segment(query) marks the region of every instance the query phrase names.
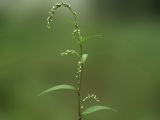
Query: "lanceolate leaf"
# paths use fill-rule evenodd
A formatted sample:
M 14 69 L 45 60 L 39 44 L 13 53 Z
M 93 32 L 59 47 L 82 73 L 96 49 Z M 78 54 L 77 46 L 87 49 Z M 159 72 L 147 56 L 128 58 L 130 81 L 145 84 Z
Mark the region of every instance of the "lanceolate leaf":
M 96 36 L 92 36 L 82 37 L 81 40 L 81 44 L 82 44 L 88 40 L 94 38 L 98 37 L 102 37 L 102 35 L 94 35 Z
M 70 85 L 58 85 L 54 86 L 44 91 L 37 96 L 40 96 L 53 91 L 65 89 L 70 90 L 76 90 L 76 88 L 74 86 Z
M 104 106 L 93 106 L 88 108 L 84 111 L 83 111 L 81 115 L 84 116 L 85 116 L 94 112 L 100 111 L 103 110 L 111 110 L 116 111 L 112 109 L 112 108 Z
M 82 57 L 82 61 L 84 64 L 87 58 L 88 54 L 83 54 Z

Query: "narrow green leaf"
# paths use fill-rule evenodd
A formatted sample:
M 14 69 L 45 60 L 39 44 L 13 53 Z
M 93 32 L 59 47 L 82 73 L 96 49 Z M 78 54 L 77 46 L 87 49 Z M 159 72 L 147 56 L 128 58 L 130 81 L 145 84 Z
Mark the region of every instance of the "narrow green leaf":
M 98 37 L 102 37 L 102 35 L 94 35 L 96 36 L 92 36 L 82 37 L 81 40 L 81 44 L 82 44 L 88 40 L 94 38 Z
M 76 88 L 74 86 L 70 85 L 58 85 L 54 86 L 44 91 L 37 96 L 40 96 L 53 91 L 58 90 L 66 89 L 71 90 L 76 90 Z
M 82 57 L 82 61 L 84 64 L 88 56 L 88 54 L 83 54 Z
M 81 115 L 84 116 L 85 116 L 94 112 L 100 111 L 103 110 L 111 110 L 116 111 L 112 109 L 112 108 L 104 106 L 93 106 L 88 108 L 84 111 L 83 111 Z

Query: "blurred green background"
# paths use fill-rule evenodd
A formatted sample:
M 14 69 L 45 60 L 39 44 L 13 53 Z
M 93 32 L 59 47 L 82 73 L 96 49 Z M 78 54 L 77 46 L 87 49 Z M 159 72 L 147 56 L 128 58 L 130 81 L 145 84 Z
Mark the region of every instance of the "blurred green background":
M 84 50 L 89 54 L 85 67 L 82 92 L 83 98 L 89 93 L 95 93 L 100 99 L 102 105 L 110 106 L 118 110 L 118 112 L 104 111 L 87 116 L 85 120 L 160 120 L 160 115 L 160 46 L 160 5 L 158 0 L 63 0 L 71 5 L 77 12 L 81 30 L 84 36 L 97 35 L 103 35 L 103 38 L 95 38 L 86 42 Z M 77 120 L 77 99 L 72 91 L 59 91 L 55 93 L 48 94 L 42 97 L 35 96 L 45 89 L 57 84 L 76 84 L 75 78 L 76 68 L 76 57 L 61 57 L 59 54 L 67 49 L 77 49 L 77 42 L 71 36 L 73 29 L 73 22 L 72 17 L 69 12 L 64 9 L 59 9 L 53 22 L 51 31 L 47 29 L 46 19 L 51 8 L 56 2 L 62 2 L 62 0 L 4 0 L 0 0 L 0 120 Z

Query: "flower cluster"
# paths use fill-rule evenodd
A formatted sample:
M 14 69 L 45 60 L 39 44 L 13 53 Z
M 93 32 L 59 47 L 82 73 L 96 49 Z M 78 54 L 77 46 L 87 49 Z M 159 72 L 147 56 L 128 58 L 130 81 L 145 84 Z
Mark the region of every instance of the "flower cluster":
M 83 62 L 82 61 L 78 61 L 78 65 L 76 78 L 78 79 L 78 84 L 80 84 L 80 79 L 82 70 L 82 66 Z
M 49 29 L 51 28 L 51 24 L 53 20 L 53 16 L 54 16 L 56 10 L 62 6 L 63 6 L 69 9 L 72 14 L 73 14 L 74 18 L 74 25 L 75 29 L 72 34 L 73 37 L 75 37 L 75 35 L 78 35 L 79 42 L 80 44 L 80 38 L 82 37 L 81 34 L 78 24 L 77 20 L 77 16 L 76 12 L 74 12 L 70 5 L 66 3 L 58 3 L 54 6 L 53 6 L 49 13 L 49 15 L 47 19 L 47 25 Z
M 66 55 L 75 54 L 79 57 L 78 51 L 77 53 L 75 50 L 66 50 L 66 51 L 61 53 L 62 56 Z
M 63 6 L 67 8 L 71 11 L 73 15 L 76 16 L 76 12 L 73 11 L 69 4 L 65 3 L 57 3 L 56 5 L 52 7 L 51 12 L 50 10 L 49 15 L 47 19 L 47 23 L 49 30 L 51 27 L 51 22 L 54 20 L 52 20 L 56 10 L 62 6 Z M 75 18 L 76 18 L 77 17 L 75 17 Z
M 88 96 L 87 96 L 83 99 L 83 103 L 84 102 L 89 99 L 92 99 L 96 101 L 97 102 L 101 101 L 98 99 L 100 98 L 96 98 L 98 97 L 94 94 L 88 94 Z
M 72 34 L 72 38 L 73 36 L 74 38 L 77 33 L 80 34 L 80 29 L 75 29 Z

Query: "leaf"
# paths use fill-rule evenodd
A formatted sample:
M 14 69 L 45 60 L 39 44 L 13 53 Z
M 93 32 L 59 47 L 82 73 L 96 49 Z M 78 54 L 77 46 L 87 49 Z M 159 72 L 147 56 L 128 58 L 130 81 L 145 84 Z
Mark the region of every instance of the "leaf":
M 88 54 L 83 54 L 82 57 L 82 61 L 84 64 L 88 56 Z
M 65 89 L 72 90 L 76 90 L 76 88 L 74 86 L 70 85 L 58 85 L 54 86 L 44 91 L 37 96 L 40 96 L 53 91 Z
M 112 109 L 112 108 L 104 106 L 93 106 L 88 108 L 84 111 L 83 111 L 81 115 L 84 116 L 85 116 L 94 112 L 100 111 L 103 110 L 111 110 L 116 111 Z
M 82 37 L 80 41 L 81 41 L 81 45 L 82 44 L 88 40 L 92 38 L 101 37 L 103 36 L 101 35 L 94 35 L 96 36 L 92 36 Z

